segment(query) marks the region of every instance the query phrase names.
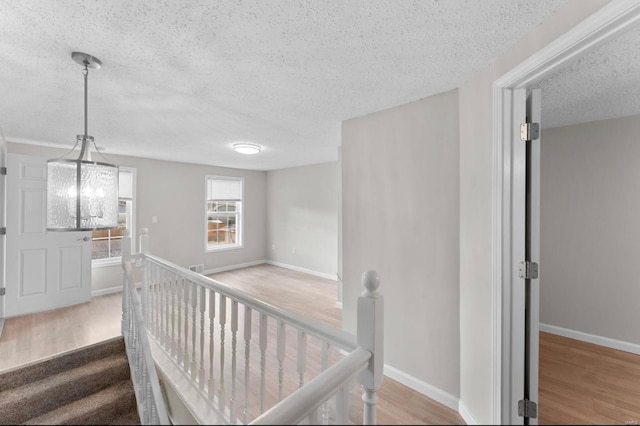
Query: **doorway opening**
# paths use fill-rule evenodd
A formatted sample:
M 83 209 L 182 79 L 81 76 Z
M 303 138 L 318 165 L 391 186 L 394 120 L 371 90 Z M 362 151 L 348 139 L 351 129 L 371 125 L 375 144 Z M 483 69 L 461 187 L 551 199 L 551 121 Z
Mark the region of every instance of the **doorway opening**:
M 577 60 L 587 53 L 638 25 L 640 21 L 640 6 L 637 2 L 617 1 L 607 5 L 567 33 L 494 82 L 494 103 L 493 238 L 493 336 L 494 390 L 493 417 L 496 423 L 513 424 L 537 424 L 537 416 L 525 417 L 527 413 L 526 403 L 523 417 L 523 401 L 537 402 L 537 380 L 530 380 L 527 385 L 528 399 L 525 394 L 525 307 L 527 303 L 524 290 L 526 275 L 521 276 L 520 263 L 525 260 L 526 164 L 526 150 L 520 142 L 520 126 L 524 121 L 524 105 L 526 101 L 526 90 L 555 71 Z M 531 357 L 530 371 L 537 370 L 537 353 Z M 535 325 L 540 317 L 533 306 L 529 311 L 534 317 L 532 321 Z M 538 351 L 537 342 L 533 342 L 527 350 Z

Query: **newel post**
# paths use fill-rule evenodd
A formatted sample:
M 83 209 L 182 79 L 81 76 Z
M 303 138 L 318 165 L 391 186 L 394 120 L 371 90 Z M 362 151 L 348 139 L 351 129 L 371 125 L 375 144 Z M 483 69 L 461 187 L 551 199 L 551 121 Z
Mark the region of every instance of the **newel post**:
M 146 227 L 141 229 L 140 242 L 140 252 L 144 254 L 148 254 L 149 252 L 149 231 Z
M 121 330 L 124 337 L 126 331 L 128 334 L 129 328 L 129 297 L 127 281 L 127 277 L 131 270 L 131 240 L 129 230 L 125 229 L 123 233 L 123 237 L 121 247 L 121 259 L 123 271 L 123 285 L 122 308 L 122 319 Z
M 147 320 L 149 319 L 148 315 L 149 305 L 149 287 L 150 285 L 148 265 L 146 259 L 143 258 L 141 262 L 141 278 L 142 280 L 141 293 L 143 317 Z M 143 254 L 149 254 L 149 230 L 146 228 L 142 228 L 139 242 L 140 252 Z
M 362 274 L 362 283 L 365 289 L 358 298 L 357 311 L 357 342 L 359 347 L 369 350 L 372 354 L 368 367 L 358 375 L 359 382 L 364 388 L 362 399 L 364 403 L 363 412 L 363 425 L 369 425 L 376 424 L 376 407 L 378 399 L 377 392 L 381 385 L 383 377 L 384 354 L 383 341 L 384 311 L 384 302 L 383 297 L 378 291 L 380 280 L 377 272 L 370 270 Z

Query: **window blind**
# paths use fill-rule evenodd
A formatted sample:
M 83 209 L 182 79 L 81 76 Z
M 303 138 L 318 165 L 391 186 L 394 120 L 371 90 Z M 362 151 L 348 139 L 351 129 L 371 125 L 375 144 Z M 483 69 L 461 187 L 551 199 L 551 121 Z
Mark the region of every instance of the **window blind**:
M 233 201 L 242 201 L 242 183 L 241 179 L 236 179 L 232 178 L 228 179 L 220 178 L 210 178 L 207 179 L 207 200 L 210 201 L 216 200 Z
M 119 170 L 119 198 L 129 199 L 133 199 L 133 173 L 130 171 Z

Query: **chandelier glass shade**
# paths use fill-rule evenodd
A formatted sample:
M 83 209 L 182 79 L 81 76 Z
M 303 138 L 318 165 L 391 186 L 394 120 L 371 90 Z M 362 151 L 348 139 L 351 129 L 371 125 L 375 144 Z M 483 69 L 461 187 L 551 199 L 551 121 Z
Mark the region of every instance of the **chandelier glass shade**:
M 89 144 L 93 144 L 96 152 L 102 155 L 95 145 L 94 138 L 87 134 L 87 86 L 88 68 L 99 68 L 101 64 L 98 59 L 84 53 L 74 52 L 71 57 L 84 67 L 85 95 L 85 134 L 77 136 L 76 145 L 73 149 L 80 144 L 80 151 L 78 157 L 74 159 L 57 158 L 47 161 L 47 230 L 52 231 L 82 231 L 104 229 L 112 229 L 118 227 L 118 167 L 107 161 L 103 162 L 91 161 L 89 153 Z

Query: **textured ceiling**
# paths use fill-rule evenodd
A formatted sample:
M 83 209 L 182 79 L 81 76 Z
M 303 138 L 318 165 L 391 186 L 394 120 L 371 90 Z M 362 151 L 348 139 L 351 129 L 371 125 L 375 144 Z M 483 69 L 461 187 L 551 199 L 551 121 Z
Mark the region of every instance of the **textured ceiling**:
M 104 68 L 89 72 L 89 132 L 108 153 L 263 170 L 336 160 L 340 139 L 340 121 L 401 104 L 461 86 L 475 72 L 483 68 L 560 7 L 564 0 L 375 0 L 363 1 L 327 0 L 167 0 L 161 1 L 133 0 L 1 0 L 0 5 L 0 123 L 9 141 L 42 142 L 71 146 L 83 128 L 83 88 L 81 67 L 69 58 L 72 51 L 86 52 L 102 60 Z M 255 142 L 265 147 L 260 155 L 246 158 L 229 149 L 237 141 Z
M 542 126 L 548 128 L 640 114 L 640 28 L 636 28 L 601 46 L 570 65 L 559 70 L 540 82 L 536 86 L 542 89 Z

